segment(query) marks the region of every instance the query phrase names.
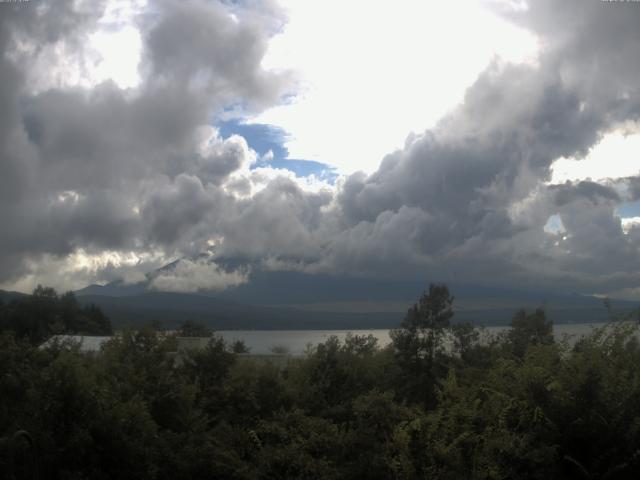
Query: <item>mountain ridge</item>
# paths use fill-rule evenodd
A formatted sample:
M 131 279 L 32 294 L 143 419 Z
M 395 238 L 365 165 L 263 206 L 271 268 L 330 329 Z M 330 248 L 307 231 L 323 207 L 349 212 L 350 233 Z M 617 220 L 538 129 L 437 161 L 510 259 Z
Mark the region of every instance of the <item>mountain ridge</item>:
M 288 271 L 254 271 L 245 283 L 219 291 L 179 292 L 162 292 L 152 288 L 154 279 L 175 269 L 183 259 L 178 259 L 145 275 L 145 280 L 137 283 L 126 283 L 122 280 L 116 280 L 104 285 L 91 284 L 74 292 L 81 302 L 97 304 L 111 318 L 115 326 L 137 326 L 151 322 L 160 322 L 171 329 L 186 320 L 194 320 L 218 329 L 344 329 L 393 328 L 399 325 L 407 311 L 428 286 L 428 282 L 409 280 L 398 281 L 326 275 L 312 275 Z M 481 325 L 507 325 L 518 309 L 544 308 L 549 318 L 556 323 L 591 323 L 608 321 L 611 313 L 604 306 L 603 299 L 587 295 L 539 290 L 520 290 L 513 288 L 452 283 L 448 286 L 454 298 L 454 322 L 466 321 Z M 616 314 L 625 314 L 637 308 L 637 303 L 623 300 L 612 300 Z M 211 262 L 210 258 L 203 254 L 196 257 L 197 261 Z

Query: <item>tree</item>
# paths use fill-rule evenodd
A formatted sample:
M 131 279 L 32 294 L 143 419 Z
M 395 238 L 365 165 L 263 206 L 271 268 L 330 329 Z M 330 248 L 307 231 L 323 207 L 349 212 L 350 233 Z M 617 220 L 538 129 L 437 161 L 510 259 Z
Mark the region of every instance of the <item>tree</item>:
M 447 286 L 431 284 L 428 292 L 424 292 L 417 303 L 408 312 L 399 329 L 392 330 L 390 334 L 398 364 L 404 373 L 403 384 L 407 395 L 417 401 L 423 402 L 427 405 L 432 405 L 434 400 L 434 393 L 433 388 L 440 369 L 437 361 L 439 356 L 443 353 L 443 339 L 453 314 L 452 306 L 454 298 L 450 294 Z
M 480 333 L 472 323 L 466 322 L 453 325 L 451 329 L 453 336 L 453 344 L 454 350 L 465 363 L 472 364 L 475 359 L 476 361 L 474 354 L 479 346 Z
M 208 327 L 202 324 L 195 322 L 191 320 L 185 320 L 182 324 L 178 330 L 178 335 L 184 337 L 211 337 L 213 334 L 212 330 Z
M 74 334 L 107 335 L 112 333 L 111 323 L 98 306 L 92 305 L 81 305 L 71 291 L 59 296 L 53 288 L 39 286 L 34 290 L 32 295 L 17 298 L 0 308 L 0 330 L 9 330 L 14 332 L 18 337 L 27 338 L 34 344 L 39 344 L 51 335 L 60 334 Z
M 103 313 L 99 307 L 93 304 L 90 304 L 83 307 L 80 311 L 80 322 L 78 322 L 78 332 L 83 333 L 94 334 L 111 335 L 113 331 L 111 324 L 107 316 Z
M 547 320 L 545 312 L 542 308 L 538 308 L 532 314 L 523 309 L 519 310 L 512 319 L 511 326 L 508 336 L 512 347 L 513 353 L 517 356 L 522 358 L 530 345 L 549 344 L 553 343 L 553 321 Z
M 246 344 L 244 340 L 238 339 L 231 343 L 231 351 L 236 354 L 243 354 L 251 352 L 249 348 Z
M 237 358 L 235 354 L 229 352 L 226 344 L 220 336 L 212 336 L 205 349 L 185 351 L 184 363 L 182 369 L 191 383 L 197 386 L 199 392 L 198 399 L 201 407 L 208 413 L 213 414 L 217 412 L 224 396 L 224 384 L 231 368 L 235 363 Z
M 269 350 L 272 354 L 277 355 L 287 355 L 290 353 L 290 349 L 288 346 L 284 345 L 272 345 Z
M 351 354 L 359 356 L 373 356 L 378 350 L 378 339 L 374 336 L 370 334 L 368 335 L 353 335 L 350 331 L 345 338 L 343 350 Z

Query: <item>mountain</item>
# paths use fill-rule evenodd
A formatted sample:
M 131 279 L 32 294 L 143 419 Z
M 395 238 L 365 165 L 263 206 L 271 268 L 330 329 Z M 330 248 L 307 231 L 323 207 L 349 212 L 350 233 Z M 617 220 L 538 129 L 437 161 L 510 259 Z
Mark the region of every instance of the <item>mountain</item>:
M 78 297 L 95 296 L 120 297 L 143 294 L 149 292 L 147 282 L 143 282 L 135 284 L 126 284 L 120 280 L 104 285 L 93 284 L 78 290 L 74 292 Z
M 5 302 L 9 302 L 12 300 L 20 298 L 26 296 L 26 294 L 18 292 L 10 291 L 6 291 L 0 290 L 0 301 Z
M 380 280 L 347 279 L 324 276 L 311 277 L 297 273 L 256 274 L 247 284 L 218 293 L 177 293 L 148 291 L 145 284 L 129 285 L 117 282 L 103 286 L 91 285 L 76 292 L 80 302 L 97 304 L 107 314 L 116 328 L 159 322 L 166 328 L 175 328 L 187 319 L 205 324 L 215 329 L 255 329 L 262 330 L 285 329 L 360 329 L 393 328 L 399 325 L 408 309 L 427 286 L 418 282 L 387 282 Z M 451 285 L 450 289 L 455 296 L 454 307 L 455 312 L 454 321 L 467 321 L 482 325 L 507 325 L 518 309 L 543 307 L 554 323 L 589 323 L 606 321 L 610 317 L 601 299 L 590 296 L 544 292 L 527 292 L 505 289 L 464 285 Z M 625 314 L 638 307 L 635 302 L 613 301 L 615 314 Z M 25 294 L 0 291 L 0 298 L 4 303 Z
M 283 329 L 348 329 L 391 328 L 396 326 L 399 322 L 397 315 L 383 312 L 372 314 L 308 312 L 293 308 L 284 308 L 243 304 L 205 295 L 162 292 L 150 292 L 145 294 L 122 296 L 85 295 L 79 296 L 81 301 L 98 305 L 109 317 L 116 328 L 127 326 L 139 326 L 150 322 L 159 321 L 165 328 L 175 328 L 186 320 L 197 321 L 218 330 L 237 329 L 260 329 L 264 330 Z
M 145 280 L 137 283 L 126 283 L 122 280 L 116 280 L 104 285 L 93 284 L 75 291 L 76 296 L 93 296 L 124 297 L 128 296 L 141 295 L 153 291 L 150 287 L 153 280 L 159 276 L 174 270 L 181 260 L 179 259 L 145 274 Z M 201 254 L 193 259 L 201 258 L 207 254 Z
M 198 321 L 219 329 L 328 329 L 391 328 L 399 325 L 408 309 L 428 286 L 427 282 L 353 278 L 327 275 L 308 275 L 296 272 L 253 272 L 248 282 L 219 292 L 177 293 L 150 291 L 148 287 L 154 278 L 175 268 L 179 260 L 148 274 L 146 281 L 136 284 L 126 284 L 118 280 L 103 286 L 91 285 L 75 292 L 81 300 L 99 305 L 116 325 L 139 325 L 157 319 L 172 328 L 187 319 Z M 534 309 L 542 306 L 555 323 L 586 323 L 607 321 L 610 316 L 601 299 L 593 296 L 545 291 L 525 291 L 496 287 L 459 284 L 450 284 L 449 288 L 454 296 L 455 321 L 466 321 L 486 325 L 504 325 L 509 323 L 514 313 L 521 308 Z M 617 300 L 613 302 L 616 314 L 624 314 L 638 307 L 635 302 Z

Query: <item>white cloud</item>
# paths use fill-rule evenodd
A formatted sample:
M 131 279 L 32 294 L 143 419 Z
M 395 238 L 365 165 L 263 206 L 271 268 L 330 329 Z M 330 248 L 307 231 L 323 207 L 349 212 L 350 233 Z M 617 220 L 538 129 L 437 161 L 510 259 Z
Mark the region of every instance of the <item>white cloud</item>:
M 336 0 L 319 2 L 286 1 L 290 19 L 283 33 L 273 39 L 263 64 L 270 68 L 292 67 L 299 72 L 303 91 L 289 104 L 275 107 L 256 117 L 253 121 L 281 126 L 292 135 L 287 144 L 291 158 L 311 159 L 336 166 L 343 174 L 359 170 L 370 172 L 376 169 L 385 154 L 402 147 L 409 132 L 421 132 L 435 124 L 444 114 L 461 101 L 465 90 L 495 55 L 510 61 L 532 61 L 537 50 L 536 37 L 497 18 L 481 8 L 480 2 L 429 2 L 419 1 L 341 2 Z
M 187 259 L 182 259 L 177 262 L 173 268 L 162 272 L 155 278 L 151 281 L 150 288 L 153 290 L 179 292 L 194 292 L 202 290 L 211 291 L 218 291 L 247 282 L 249 272 L 238 270 L 227 272 L 214 263 L 208 260 L 198 260 L 194 261 Z
M 270 59 L 261 61 L 275 27 L 284 17 L 277 8 L 263 21 L 236 4 L 199 0 L 154 2 L 143 22 L 143 70 L 139 87 L 128 91 L 115 82 L 135 61 L 120 69 L 108 49 L 96 53 L 87 42 L 97 32 L 123 32 L 136 27 L 129 13 L 74 12 L 70 1 L 41 18 L 25 7 L 21 24 L 0 16 L 1 40 L 8 50 L 28 38 L 41 55 L 30 63 L 26 49 L 0 59 L 0 103 L 7 106 L 0 120 L 0 213 L 10 227 L 0 238 L 0 280 L 20 286 L 37 281 L 58 286 L 122 278 L 132 282 L 162 265 L 141 256 L 157 248 L 162 262 L 211 252 L 210 261 L 186 260 L 157 278 L 154 287 L 183 291 L 218 289 L 246 281 L 246 272 L 219 268 L 265 268 L 402 278 L 415 275 L 471 282 L 496 282 L 599 291 L 640 285 L 640 227 L 622 230 L 617 208 L 630 218 L 638 215 L 628 206 L 640 196 L 638 180 L 546 184 L 555 158 L 583 156 L 604 134 L 619 127 L 621 121 L 638 118 L 637 65 L 630 61 L 640 44 L 635 16 L 594 3 L 534 1 L 522 21 L 545 39 L 535 61 L 536 41 L 482 11 L 478 3 L 437 2 L 321 2 L 291 3 L 291 25 L 272 46 Z M 254 112 L 278 104 L 283 93 L 290 91 L 289 76 L 270 68 L 299 67 L 302 91 L 294 101 L 253 119 L 280 124 L 292 133 L 291 155 L 338 165 L 343 173 L 361 168 L 375 173 L 344 176 L 332 186 L 315 177 L 300 179 L 288 171 L 268 167 L 251 170 L 257 155 L 239 135 L 223 140 L 209 123 L 223 109 Z M 628 170 L 612 171 L 612 165 L 634 166 L 634 159 L 615 151 L 600 156 L 594 178 L 629 175 Z M 409 131 L 422 131 L 462 99 L 465 89 L 495 53 L 520 65 L 494 61 L 466 91 L 464 100 L 430 131 L 415 136 L 407 147 L 380 158 L 402 144 Z M 77 79 L 99 82 L 101 61 L 113 83 L 95 86 Z M 595 157 L 611 139 L 605 139 L 590 155 Z M 66 89 L 70 81 L 87 88 Z
M 92 71 L 92 84 L 107 80 L 113 80 L 120 88 L 128 88 L 137 86 L 140 81 L 138 70 L 142 45 L 140 33 L 133 25 L 127 25 L 115 31 L 105 29 L 99 30 L 90 37 L 90 44 L 99 57 Z
M 621 225 L 623 230 L 625 234 L 628 234 L 631 230 L 640 226 L 640 217 L 629 217 L 627 218 L 621 218 Z
M 39 284 L 54 286 L 59 291 L 77 290 L 91 284 L 104 284 L 114 280 L 121 280 L 126 284 L 136 283 L 145 280 L 145 272 L 155 270 L 169 261 L 162 251 L 155 250 L 141 251 L 109 250 L 93 252 L 80 248 L 66 256 L 58 256 L 47 254 L 34 256 L 25 261 L 25 273 L 19 279 L 0 283 L 0 289 L 7 289 L 30 293 Z
M 561 158 L 555 161 L 552 166 L 552 177 L 550 183 L 555 184 L 563 183 L 568 180 L 575 181 L 590 179 L 595 181 L 609 178 L 613 179 L 639 175 L 640 171 L 640 133 L 629 134 L 623 131 L 616 131 L 606 135 L 598 144 L 594 146 L 586 157 L 582 159 L 570 158 Z
M 92 1 L 76 2 L 75 6 L 70 8 L 75 9 L 88 17 L 90 13 L 96 15 L 95 21 L 89 21 L 87 31 L 81 31 L 75 36 L 64 32 L 58 38 L 54 36 L 48 43 L 42 44 L 33 41 L 28 30 L 16 33 L 14 38 L 15 44 L 9 53 L 9 58 L 19 63 L 27 63 L 25 89 L 31 93 L 42 92 L 52 88 L 80 87 L 89 89 L 107 80 L 113 81 L 119 88 L 129 88 L 138 86 L 140 82 L 138 67 L 142 52 L 142 41 L 137 19 L 146 8 L 147 0 L 111 0 L 105 3 L 103 11 L 100 7 L 100 3 Z M 40 11 L 48 11 L 57 6 L 41 6 Z M 46 19 L 41 19 L 42 24 L 46 24 Z

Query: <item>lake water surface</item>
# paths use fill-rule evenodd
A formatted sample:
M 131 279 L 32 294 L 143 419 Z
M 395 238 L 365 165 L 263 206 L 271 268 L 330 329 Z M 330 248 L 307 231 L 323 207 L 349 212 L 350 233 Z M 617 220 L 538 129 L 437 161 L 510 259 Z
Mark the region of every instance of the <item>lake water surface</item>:
M 270 354 L 273 347 L 282 347 L 289 353 L 293 355 L 302 355 L 309 344 L 313 346 L 326 341 L 333 334 L 343 341 L 349 332 L 355 335 L 374 335 L 378 340 L 378 346 L 383 347 L 390 343 L 389 329 L 375 329 L 373 330 L 277 330 L 263 331 L 259 330 L 241 331 L 217 331 L 226 341 L 243 340 L 250 349 L 251 354 Z M 571 343 L 577 340 L 582 336 L 589 334 L 593 329 L 605 325 L 601 323 L 589 323 L 587 324 L 560 324 L 554 325 L 554 334 L 557 340 L 562 339 L 564 335 L 569 335 Z M 496 334 L 509 328 L 504 326 L 484 327 L 485 334 Z

